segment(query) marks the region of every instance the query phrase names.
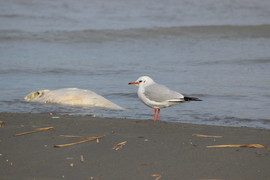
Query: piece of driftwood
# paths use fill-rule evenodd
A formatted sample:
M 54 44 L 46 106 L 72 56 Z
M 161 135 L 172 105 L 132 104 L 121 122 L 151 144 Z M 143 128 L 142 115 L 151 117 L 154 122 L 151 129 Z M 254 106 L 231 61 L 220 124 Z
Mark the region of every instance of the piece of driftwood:
M 251 144 L 247 145 L 219 145 L 205 146 L 208 148 L 224 147 L 242 147 L 257 148 L 264 148 L 270 150 L 270 148 L 262 145 L 260 144 Z
M 44 128 L 38 128 L 37 130 L 33 131 L 26 132 L 17 134 L 13 135 L 15 136 L 19 136 L 29 134 L 43 131 L 47 130 L 54 129 L 54 127 L 48 127 Z
M 153 177 L 158 177 L 154 180 L 159 180 L 162 176 L 158 174 L 154 174 L 150 176 Z
M 217 138 L 223 138 L 223 136 L 214 136 L 210 135 L 196 134 L 192 134 L 192 136 L 202 137 L 206 137 Z
M 126 143 L 128 141 L 124 141 L 124 142 L 119 143 L 112 148 L 114 150 L 118 150 L 122 148 Z
M 3 127 L 5 123 L 4 121 L 0 121 L 0 127 Z
M 71 137 L 84 138 L 85 140 L 72 143 L 64 144 L 60 145 L 56 145 L 53 147 L 57 147 L 57 148 L 69 146 L 83 143 L 99 139 L 107 135 L 103 135 L 98 137 L 86 137 L 80 136 L 66 135 L 59 135 L 62 137 Z

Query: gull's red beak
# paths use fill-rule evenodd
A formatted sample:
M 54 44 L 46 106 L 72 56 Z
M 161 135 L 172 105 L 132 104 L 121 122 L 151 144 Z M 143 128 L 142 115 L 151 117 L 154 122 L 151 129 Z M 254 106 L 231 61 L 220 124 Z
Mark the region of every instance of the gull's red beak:
M 139 83 L 137 82 L 132 82 L 128 83 L 128 85 L 137 85 Z

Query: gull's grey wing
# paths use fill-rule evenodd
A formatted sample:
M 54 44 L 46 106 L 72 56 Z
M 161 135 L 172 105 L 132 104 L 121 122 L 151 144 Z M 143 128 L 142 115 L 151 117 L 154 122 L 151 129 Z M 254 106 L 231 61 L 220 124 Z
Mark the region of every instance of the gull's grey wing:
M 153 84 L 146 87 L 145 86 L 145 90 L 144 95 L 149 99 L 156 102 L 171 101 L 184 101 L 184 96 L 181 94 L 177 92 L 173 91 L 169 89 L 165 86 L 158 84 Z

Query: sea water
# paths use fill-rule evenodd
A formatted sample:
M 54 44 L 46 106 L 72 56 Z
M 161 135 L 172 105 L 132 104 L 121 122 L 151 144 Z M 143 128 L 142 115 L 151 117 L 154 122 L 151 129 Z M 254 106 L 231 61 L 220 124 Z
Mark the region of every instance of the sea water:
M 114 0 L 80 0 L 76 1 L 68 0 L 15 0 L 11 1 L 0 1 L 0 112 L 49 113 L 81 115 L 92 115 L 103 117 L 129 118 L 153 120 L 153 110 L 141 103 L 137 97 L 137 87 L 127 85 L 144 75 L 150 76 L 157 82 L 185 95 L 197 97 L 204 101 L 185 103 L 161 110 L 160 120 L 165 121 L 228 126 L 240 126 L 270 129 L 270 9 L 270 1 L 266 0 L 222 0 L 218 1 L 212 0 L 199 1 L 195 0 Z M 44 89 L 74 88 L 73 87 L 92 90 L 126 109 L 124 110 L 111 110 L 100 108 L 63 106 L 54 104 L 43 104 L 22 101 L 24 97 L 31 92 Z

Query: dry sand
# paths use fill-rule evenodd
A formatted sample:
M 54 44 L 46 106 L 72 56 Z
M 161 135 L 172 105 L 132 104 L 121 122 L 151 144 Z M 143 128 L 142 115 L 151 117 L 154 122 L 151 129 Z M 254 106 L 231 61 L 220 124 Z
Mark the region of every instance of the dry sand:
M 98 118 L 87 116 L 76 116 L 41 114 L 34 114 L 0 113 L 0 121 L 6 122 L 0 129 L 0 179 L 63 179 L 74 180 L 80 179 L 85 180 L 89 179 L 124 180 L 156 180 L 160 176 L 159 180 L 229 179 L 240 180 L 270 180 L 270 149 L 241 147 L 231 148 L 207 148 L 208 145 L 243 144 L 259 144 L 270 147 L 270 131 L 246 128 L 225 127 L 164 122 L 159 121 L 107 118 Z M 77 142 L 85 139 L 66 137 L 60 137 L 60 135 L 69 135 L 89 137 L 107 135 L 99 140 L 98 144 L 96 140 L 80 144 L 58 148 L 53 145 Z M 53 127 L 56 129 L 14 137 L 15 134 L 34 130 L 44 127 Z M 117 151 L 111 149 L 117 144 L 126 140 L 126 145 Z M 221 138 L 192 136 L 194 134 L 200 134 L 218 136 L 224 136 Z

